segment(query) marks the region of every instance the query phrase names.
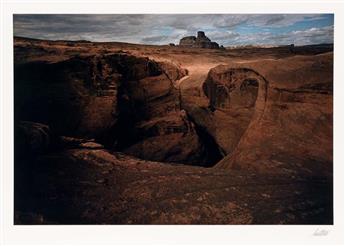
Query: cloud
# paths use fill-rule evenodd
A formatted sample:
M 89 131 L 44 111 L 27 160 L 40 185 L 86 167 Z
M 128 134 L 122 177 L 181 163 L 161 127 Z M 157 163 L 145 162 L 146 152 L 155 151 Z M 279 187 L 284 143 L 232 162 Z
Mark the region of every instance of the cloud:
M 146 37 L 142 39 L 141 40 L 145 42 L 152 43 L 159 42 L 167 39 L 167 36 L 152 36 L 150 37 Z
M 264 32 L 259 34 L 252 34 L 240 35 L 231 40 L 227 45 L 244 45 L 248 44 L 265 45 L 285 45 L 289 44 L 302 45 L 314 44 L 327 43 L 333 43 L 333 26 L 329 26 L 321 28 L 311 28 L 306 30 L 300 31 L 293 31 L 281 34 L 273 34 L 269 32 Z
M 196 14 L 182 14 L 168 15 L 156 14 L 140 15 L 134 14 L 129 15 L 71 14 L 58 14 L 54 15 L 40 14 L 16 14 L 14 17 L 14 35 L 34 38 L 49 39 L 66 39 L 73 40 L 84 39 L 92 41 L 115 41 L 137 43 L 160 44 L 166 44 L 171 42 L 178 43 L 179 39 L 188 35 L 195 35 L 198 30 L 204 30 L 211 39 L 224 45 L 241 44 L 252 44 L 271 43 L 282 44 L 285 42 L 307 44 L 313 42 L 333 42 L 333 15 L 331 23 L 327 28 L 316 25 L 321 21 L 331 17 L 325 15 L 315 14 L 236 14 L 218 15 L 208 14 L 204 15 Z M 301 22 L 315 23 L 315 26 L 303 28 L 302 30 L 296 26 Z M 279 29 L 281 33 L 274 33 L 272 29 Z
M 320 20 L 326 18 L 326 16 L 318 14 L 264 14 L 266 15 L 260 14 L 262 15 L 253 15 L 249 18 L 248 19 L 248 24 L 253 26 L 262 27 L 283 27 L 290 26 L 302 21 L 311 21 Z
M 332 26 L 326 26 L 328 27 L 318 28 L 312 28 L 302 31 L 295 31 L 291 32 L 291 36 L 295 38 L 297 41 L 297 43 L 304 43 L 306 42 L 310 44 L 315 43 L 333 43 L 334 31 L 334 27 Z
M 284 17 L 280 15 L 278 16 L 276 16 L 272 18 L 267 20 L 266 22 L 266 26 L 267 24 L 268 26 L 273 24 L 278 23 L 284 20 Z
M 214 41 L 218 42 L 222 44 L 235 39 L 241 36 L 240 34 L 233 31 L 211 31 L 207 33 L 207 37 L 208 36 Z

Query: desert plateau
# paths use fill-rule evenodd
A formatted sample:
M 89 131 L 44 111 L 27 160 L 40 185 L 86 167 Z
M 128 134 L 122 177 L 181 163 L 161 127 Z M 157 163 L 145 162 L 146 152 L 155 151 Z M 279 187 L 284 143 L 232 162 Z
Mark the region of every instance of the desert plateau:
M 333 224 L 333 44 L 285 45 L 266 47 L 257 45 L 227 47 L 212 41 L 212 37 L 200 30 L 196 35 L 182 39 L 179 44 L 150 45 L 119 42 L 95 42 L 84 40 L 50 40 L 14 37 L 14 69 L 15 205 L 14 224 L 269 224 Z

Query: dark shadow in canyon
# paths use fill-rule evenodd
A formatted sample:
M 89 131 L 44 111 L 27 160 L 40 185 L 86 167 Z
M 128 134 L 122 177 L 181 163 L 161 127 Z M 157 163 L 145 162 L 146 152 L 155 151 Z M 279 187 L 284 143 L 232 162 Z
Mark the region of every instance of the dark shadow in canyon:
M 204 166 L 213 166 L 222 158 L 219 147 L 211 135 L 189 117 L 188 113 L 180 110 L 181 99 L 173 84 L 177 80 L 183 77 L 187 71 L 167 63 L 158 63 L 149 59 L 122 54 L 113 54 L 104 56 L 97 56 L 75 57 L 59 62 L 18 62 L 15 66 L 15 122 L 26 121 L 38 122 L 48 125 L 54 134 L 87 139 L 94 139 L 112 151 L 121 151 L 148 160 L 179 163 Z

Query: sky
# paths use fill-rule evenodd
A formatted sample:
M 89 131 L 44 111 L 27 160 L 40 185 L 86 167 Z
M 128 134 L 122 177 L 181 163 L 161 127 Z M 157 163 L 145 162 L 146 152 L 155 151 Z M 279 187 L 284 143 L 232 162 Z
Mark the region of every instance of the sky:
M 161 45 L 171 43 L 177 44 L 182 37 L 196 35 L 197 30 L 203 31 L 213 41 L 225 46 L 252 45 L 285 45 L 289 44 L 302 45 L 325 43 L 333 43 L 334 14 L 227 14 L 223 15 L 217 14 L 149 14 L 141 15 L 113 14 L 109 15 L 99 14 L 88 15 L 82 14 L 15 14 L 13 18 L 14 22 L 14 35 L 33 38 L 55 40 L 85 40 L 103 42 L 111 41 Z

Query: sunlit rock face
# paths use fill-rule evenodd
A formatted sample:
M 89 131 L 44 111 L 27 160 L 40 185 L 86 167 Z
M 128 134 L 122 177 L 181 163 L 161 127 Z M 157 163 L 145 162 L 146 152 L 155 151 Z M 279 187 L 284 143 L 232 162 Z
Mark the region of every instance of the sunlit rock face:
M 333 149 L 332 145 L 333 137 L 332 117 L 333 113 L 333 75 L 332 53 L 327 53 L 322 55 L 301 57 L 295 56 L 290 58 L 237 64 L 236 66 L 247 67 L 248 70 L 256 71 L 256 76 L 248 74 L 247 79 L 241 79 L 242 83 L 237 85 L 228 95 L 222 91 L 216 92 L 214 84 L 218 86 L 225 86 L 221 83 L 223 76 L 228 83 L 235 80 L 228 75 L 231 70 L 238 69 L 233 66 L 224 67 L 218 78 L 218 83 L 212 83 L 213 87 L 209 88 L 210 103 L 217 110 L 228 109 L 229 112 L 236 109 L 238 104 L 243 110 L 252 104 L 253 114 L 246 129 L 233 152 L 218 163 L 218 167 L 234 169 L 253 169 L 259 172 L 272 173 L 283 173 L 293 175 L 301 174 L 310 175 L 332 176 L 333 164 Z M 254 106 L 251 101 L 257 93 L 253 90 L 256 81 L 258 82 L 259 88 Z M 241 93 L 248 94 L 242 100 Z M 260 88 L 266 83 L 264 90 Z M 235 93 L 238 89 L 239 94 Z

